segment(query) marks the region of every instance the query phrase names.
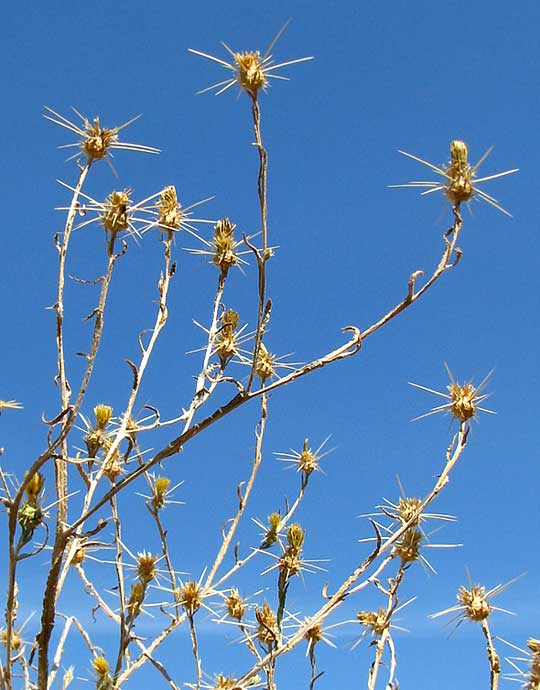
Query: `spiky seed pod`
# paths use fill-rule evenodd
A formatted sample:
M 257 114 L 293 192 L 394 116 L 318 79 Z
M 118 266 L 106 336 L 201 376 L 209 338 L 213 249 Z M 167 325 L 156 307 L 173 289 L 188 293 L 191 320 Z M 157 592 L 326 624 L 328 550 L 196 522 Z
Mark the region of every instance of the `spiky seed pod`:
M 302 567 L 301 560 L 299 556 L 299 551 L 290 546 L 285 549 L 285 550 L 278 562 L 278 567 L 280 572 L 285 578 L 285 582 L 290 578 L 299 573 Z
M 309 446 L 309 440 L 306 438 L 304 442 L 302 450 L 298 459 L 298 468 L 302 471 L 308 476 L 314 471 L 318 469 L 318 461 L 319 459 L 315 453 L 313 453 Z
M 44 483 L 44 476 L 39 472 L 35 472 L 32 476 L 26 485 L 25 490 L 28 500 L 31 505 L 35 506 L 39 495 L 42 490 Z
M 468 589 L 462 585 L 459 589 L 457 596 L 458 602 L 465 607 L 465 616 L 474 622 L 480 622 L 488 618 L 491 612 L 491 607 L 487 599 L 485 586 L 477 585 L 473 585 Z
M 194 581 L 191 581 L 177 588 L 176 593 L 176 600 L 182 605 L 188 616 L 192 617 L 198 611 L 202 604 L 201 592 L 201 588 L 200 584 Z
M 226 365 L 237 352 L 237 344 L 235 331 L 238 326 L 239 320 L 239 314 L 231 308 L 223 313 L 221 317 L 221 326 L 216 338 L 215 349 L 223 369 Z
M 156 512 L 163 508 L 165 504 L 165 495 L 170 485 L 171 481 L 168 477 L 156 477 L 154 484 L 152 487 L 152 496 L 151 505 L 154 511 Z
M 99 451 L 104 445 L 105 437 L 101 429 L 97 429 L 91 428 L 85 436 L 84 439 L 86 445 L 88 456 L 89 458 L 94 459 Z
M 255 372 L 259 377 L 263 385 L 267 379 L 272 377 L 275 373 L 274 366 L 274 359 L 272 355 L 261 341 L 255 364 Z
M 129 599 L 127 604 L 127 608 L 129 612 L 129 619 L 132 623 L 138 616 L 142 607 L 146 591 L 145 585 L 141 582 L 137 582 L 132 585 Z
M 99 404 L 94 407 L 94 413 L 96 421 L 96 427 L 100 430 L 104 430 L 110 421 L 112 416 L 113 408 L 110 406 L 103 404 Z
M 137 554 L 138 559 L 137 566 L 137 574 L 141 582 L 146 585 L 156 577 L 157 571 L 156 567 L 157 557 L 145 551 Z
M 418 498 L 413 498 L 403 497 L 399 499 L 397 507 L 398 517 L 399 521 L 403 524 L 407 523 L 416 513 L 418 517 L 411 523 L 411 527 L 417 527 L 421 520 L 421 515 L 417 514 L 422 502 L 422 500 Z
M 251 51 L 253 52 L 234 53 L 234 59 L 238 69 L 237 78 L 238 82 L 242 88 L 255 98 L 259 89 L 267 86 L 267 80 L 264 73 L 264 65 L 259 51 Z
M 228 615 L 232 618 L 241 621 L 245 614 L 246 608 L 244 600 L 240 595 L 237 589 L 233 588 L 230 591 L 230 593 L 225 602 L 227 610 Z
M 15 651 L 19 649 L 22 643 L 22 639 L 18 631 L 12 628 L 11 633 L 11 648 Z M 8 637 L 7 636 L 7 630 L 3 629 L 0 629 L 0 643 L 6 646 Z
M 171 232 L 180 228 L 183 213 L 181 205 L 178 200 L 176 189 L 173 185 L 164 188 L 156 205 L 159 213 L 158 222 L 158 226 L 161 230 Z
M 408 528 L 405 532 L 400 540 L 396 544 L 394 548 L 395 553 L 400 557 L 403 563 L 411 563 L 418 559 L 422 539 L 422 535 L 420 531 L 413 528 Z
M 261 644 L 272 645 L 278 640 L 279 632 L 276 616 L 266 601 L 264 601 L 262 608 L 257 608 L 255 614 L 258 625 L 256 636 Z
M 465 422 L 470 419 L 476 416 L 476 406 L 474 401 L 477 396 L 477 390 L 472 383 L 467 383 L 462 386 L 456 383 L 451 383 L 448 387 L 452 402 L 450 410 L 452 415 L 461 422 Z
M 122 474 L 123 461 L 120 453 L 117 448 L 104 464 L 103 473 L 112 483 Z M 112 448 L 113 442 L 111 439 L 104 439 L 103 444 L 103 452 L 106 457 L 109 453 L 110 449 Z
M 130 188 L 122 191 L 114 191 L 110 193 L 103 205 L 103 211 L 100 220 L 105 230 L 114 238 L 118 233 L 129 228 L 129 207 L 131 192 Z
M 301 526 L 297 523 L 292 523 L 289 527 L 287 531 L 287 539 L 288 543 L 292 550 L 298 553 L 301 549 L 303 545 L 305 534 Z
M 445 193 L 447 197 L 452 203 L 457 204 L 471 200 L 474 191 L 473 186 L 473 179 L 475 171 L 468 161 L 468 150 L 466 145 L 463 141 L 457 140 L 453 140 L 450 145 L 451 159 L 446 171 L 449 178 L 445 189 Z
M 234 238 L 234 232 L 236 225 L 231 223 L 228 218 L 224 218 L 217 221 L 214 227 L 214 237 L 213 242 L 215 250 L 214 251 L 213 262 L 217 267 L 221 269 L 222 273 L 226 274 L 231 267 L 235 266 L 238 262 L 238 258 L 235 252 L 235 248 L 236 244 Z
M 322 626 L 319 624 L 313 626 L 306 631 L 304 635 L 304 639 L 306 639 L 310 645 L 314 645 L 323 639 L 323 633 Z
M 118 133 L 116 129 L 101 128 L 100 124 L 99 117 L 95 116 L 93 123 L 85 119 L 84 125 L 85 133 L 85 138 L 82 142 L 81 147 L 83 151 L 87 156 L 90 161 L 103 159 L 106 156 L 112 144 L 118 140 Z
M 390 623 L 387 619 L 387 611 L 383 609 L 379 609 L 377 612 L 365 611 L 361 611 L 357 613 L 357 619 L 360 624 L 365 627 L 371 629 L 372 633 L 379 636 L 381 636 Z

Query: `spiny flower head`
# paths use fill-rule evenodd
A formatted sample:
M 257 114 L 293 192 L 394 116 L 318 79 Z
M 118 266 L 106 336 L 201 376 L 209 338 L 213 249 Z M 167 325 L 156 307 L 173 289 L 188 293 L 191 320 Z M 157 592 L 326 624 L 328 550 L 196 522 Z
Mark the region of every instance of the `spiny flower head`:
M 176 600 L 182 605 L 188 616 L 192 617 L 199 609 L 202 604 L 202 588 L 199 582 L 189 581 L 176 589 L 175 594 Z
M 323 458 L 335 449 L 331 449 L 321 452 L 330 437 L 328 436 L 315 451 L 310 447 L 308 438 L 305 439 L 301 450 L 299 451 L 292 449 L 288 452 L 279 452 L 275 454 L 278 459 L 297 467 L 297 471 L 304 473 L 307 478 L 315 471 L 320 471 L 319 463 Z
M 220 269 L 222 273 L 226 275 L 229 269 L 238 263 L 238 257 L 235 252 L 239 243 L 235 242 L 234 236 L 234 232 L 236 225 L 230 222 L 229 218 L 224 218 L 217 221 L 214 227 L 214 236 L 213 240 L 215 248 L 213 262 Z
M 183 214 L 181 205 L 178 200 L 175 186 L 171 185 L 164 188 L 160 194 L 159 198 L 156 204 L 158 212 L 158 227 L 162 230 L 171 232 L 177 230 L 181 227 L 181 223 Z
M 171 482 L 169 478 L 160 476 L 155 478 L 152 488 L 152 496 L 151 503 L 152 507 L 156 512 L 165 506 L 166 494 Z
M 103 404 L 99 404 L 94 407 L 94 413 L 96 421 L 96 427 L 101 430 L 104 430 L 107 425 L 110 421 L 112 416 L 113 408 L 110 406 Z
M 103 467 L 103 474 L 113 483 L 122 474 L 123 466 L 122 457 L 117 447 L 110 455 L 110 451 L 113 445 L 113 441 L 109 438 L 105 438 L 103 441 L 103 451 L 106 457 Z
M 103 206 L 103 211 L 100 220 L 106 232 L 113 236 L 117 235 L 117 233 L 128 229 L 130 225 L 129 208 L 132 189 L 126 189 L 122 191 L 114 191 L 109 194 Z
M 408 528 L 394 546 L 394 552 L 401 560 L 405 564 L 416 561 L 420 555 L 420 547 L 423 537 L 421 532 L 417 529 L 413 528 Z
M 265 345 L 261 341 L 255 364 L 255 372 L 259 377 L 264 386 L 265 381 L 273 376 L 275 372 L 274 363 L 275 357 L 267 349 Z
M 511 612 L 493 605 L 490 600 L 505 590 L 519 578 L 519 576 L 508 582 L 497 586 L 489 590 L 479 584 L 472 584 L 470 574 L 468 574 L 469 586 L 460 586 L 458 590 L 457 597 L 458 604 L 430 616 L 434 619 L 447 614 L 452 613 L 456 614 L 452 621 L 458 621 L 457 626 L 464 620 L 482 623 L 495 611 L 509 613 Z
M 462 140 L 453 140 L 450 145 L 450 161 L 446 166 L 440 167 L 404 151 L 400 151 L 400 153 L 426 166 L 444 178 L 444 183 L 432 181 L 414 181 L 406 184 L 390 185 L 392 187 L 403 187 L 426 188 L 422 195 L 432 194 L 441 190 L 453 205 L 458 206 L 463 202 L 469 202 L 473 197 L 477 197 L 509 216 L 512 215 L 498 204 L 497 200 L 478 187 L 479 184 L 517 172 L 518 168 L 480 178 L 476 177 L 478 169 L 486 159 L 493 147 L 490 147 L 475 165 L 471 165 L 468 161 L 468 147 Z
M 245 600 L 241 596 L 239 592 L 236 588 L 232 588 L 225 601 L 225 604 L 229 617 L 241 621 L 246 611 L 246 607 Z
M 270 79 L 287 79 L 279 75 L 274 74 L 275 71 L 284 67 L 313 59 L 311 56 L 292 60 L 278 64 L 274 64 L 271 52 L 287 25 L 286 23 L 280 30 L 264 54 L 257 50 L 253 51 L 235 52 L 224 43 L 222 44 L 233 60 L 229 63 L 223 60 L 197 50 L 189 49 L 190 52 L 215 62 L 232 72 L 233 76 L 223 81 L 214 84 L 200 91 L 199 94 L 216 89 L 216 95 L 223 93 L 236 84 L 255 101 L 260 90 L 266 90 Z
M 450 383 L 447 387 L 448 393 L 443 393 L 427 387 L 418 384 L 410 383 L 412 386 L 446 399 L 448 402 L 433 408 L 428 412 L 415 418 L 413 421 L 435 414 L 447 412 L 462 424 L 467 422 L 476 417 L 479 411 L 494 414 L 492 410 L 481 407 L 481 403 L 488 398 L 490 394 L 483 393 L 492 373 L 491 370 L 477 387 L 471 382 L 467 382 L 463 384 L 458 383 L 454 378 L 452 373 L 445 363 L 446 369 L 450 379 Z
M 23 642 L 22 638 L 18 631 L 12 628 L 11 635 L 11 648 L 14 650 L 18 650 Z M 7 631 L 6 629 L 0 629 L 0 643 L 6 646 L 8 638 Z
M 216 336 L 215 349 L 216 353 L 219 357 L 222 368 L 224 368 L 234 355 L 238 354 L 238 334 L 236 331 L 239 321 L 239 313 L 232 309 L 228 309 L 221 315 L 221 326 Z
M 281 526 L 281 516 L 279 512 L 275 512 L 268 516 L 268 524 L 264 536 L 263 540 L 259 548 L 262 549 L 267 549 L 271 547 L 278 539 L 279 533 Z
M 82 120 L 82 126 L 74 123 L 50 108 L 46 107 L 47 114 L 43 115 L 45 118 L 75 134 L 79 138 L 78 142 L 61 147 L 64 148 L 77 147 L 84 153 L 89 163 L 106 158 L 110 164 L 109 154 L 112 149 L 121 149 L 155 154 L 159 153 L 159 149 L 138 144 L 133 144 L 119 141 L 119 132 L 137 120 L 140 116 L 134 118 L 119 126 L 111 128 L 102 127 L 98 115 L 91 121 L 74 109 L 75 114 Z M 75 153 L 72 158 L 77 157 L 79 153 Z
M 255 610 L 255 614 L 258 625 L 256 636 L 261 644 L 272 645 L 278 640 L 279 631 L 275 614 L 272 610 L 268 603 L 265 600 L 262 607 Z
M 460 586 L 457 596 L 457 600 L 464 608 L 464 615 L 472 621 L 476 622 L 480 622 L 486 619 L 491 614 L 491 607 L 486 596 L 486 587 L 479 585 L 473 585 L 468 589 L 464 586 Z
M 371 630 L 372 634 L 379 636 L 382 635 L 385 630 L 388 626 L 387 613 L 386 609 L 379 609 L 375 612 L 369 611 L 362 611 L 358 612 L 356 618 L 361 625 Z
M 157 557 L 145 551 L 144 551 L 137 554 L 137 574 L 142 583 L 146 585 L 147 583 L 156 578 L 157 572 L 156 564 L 157 562 Z
M 92 665 L 95 672 L 98 676 L 104 676 L 108 674 L 110 670 L 109 665 L 106 659 L 102 656 L 98 656 L 94 658 Z

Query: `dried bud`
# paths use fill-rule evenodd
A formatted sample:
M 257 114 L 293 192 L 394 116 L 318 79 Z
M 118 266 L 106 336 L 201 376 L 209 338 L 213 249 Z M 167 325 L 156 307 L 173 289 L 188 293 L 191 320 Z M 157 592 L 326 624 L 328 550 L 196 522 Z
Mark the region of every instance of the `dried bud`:
M 234 60 L 238 68 L 237 79 L 241 87 L 251 95 L 256 96 L 259 89 L 265 88 L 267 84 L 267 80 L 264 73 L 264 67 L 263 60 L 259 51 L 235 53 Z
M 258 627 L 256 635 L 261 644 L 272 645 L 278 640 L 279 634 L 276 617 L 274 613 L 266 601 L 263 604 L 262 608 L 257 608 L 255 612 L 256 619 L 258 623 Z
M 290 525 L 287 531 L 287 540 L 292 550 L 298 552 L 301 550 L 304 540 L 305 535 L 303 529 L 298 523 L 294 523 Z
M 119 232 L 129 228 L 129 207 L 131 192 L 130 188 L 123 191 L 114 191 L 110 193 L 103 205 L 103 212 L 100 218 L 102 224 L 105 230 L 113 237 Z
M 155 579 L 157 571 L 156 566 L 157 557 L 152 555 L 151 553 L 141 552 L 137 554 L 138 559 L 137 568 L 137 574 L 139 578 L 144 585 L 148 584 L 151 580 Z
M 111 145 L 116 142 L 118 138 L 117 133 L 117 129 L 108 129 L 100 127 L 99 117 L 95 117 L 93 123 L 85 119 L 85 138 L 81 145 L 82 150 L 87 156 L 90 161 L 103 159 L 106 156 Z
M 466 145 L 463 141 L 455 140 L 450 144 L 451 159 L 446 171 L 449 178 L 445 188 L 445 193 L 448 199 L 454 204 L 469 201 L 472 196 L 474 191 L 473 184 L 474 170 L 468 162 L 468 150 Z
M 214 264 L 221 269 L 225 275 L 230 268 L 237 264 L 238 258 L 235 252 L 236 244 L 234 238 L 234 232 L 236 225 L 232 224 L 228 218 L 223 218 L 216 223 L 214 227 L 214 238 L 213 242 L 215 250 L 213 260 Z
M 382 634 L 388 626 L 389 622 L 387 619 L 387 612 L 383 609 L 379 609 L 377 612 L 363 611 L 357 613 L 357 619 L 361 625 L 367 628 L 370 628 L 373 634 L 378 635 L 382 635 Z
M 408 528 L 395 546 L 395 552 L 401 559 L 403 563 L 410 563 L 418 559 L 419 556 L 420 546 L 422 539 L 422 534 L 419 530 L 412 528 Z
M 268 528 L 266 532 L 262 543 L 261 544 L 260 548 L 265 549 L 269 548 L 277 541 L 278 537 L 279 529 L 281 525 L 281 515 L 278 513 L 272 513 L 268 518 Z
M 131 623 L 139 615 L 145 595 L 145 584 L 138 582 L 132 585 L 129 600 L 127 606 L 129 613 L 129 618 Z
M 201 591 L 201 587 L 199 583 L 191 581 L 177 588 L 175 593 L 177 601 L 182 605 L 188 616 L 192 617 L 198 610 L 202 604 Z
M 237 589 L 232 588 L 229 595 L 226 600 L 227 613 L 230 617 L 239 621 L 241 620 L 245 614 L 246 608 L 244 600 L 240 595 Z
M 90 429 L 84 438 L 87 449 L 88 455 L 91 459 L 95 458 L 98 452 L 103 446 L 105 441 L 105 437 L 103 433 L 100 429 Z
M 85 548 L 81 546 L 81 547 L 77 548 L 72 557 L 70 561 L 70 565 L 76 566 L 81 564 L 84 561 L 86 553 L 85 552 Z
M 158 225 L 161 230 L 170 232 L 180 229 L 183 213 L 177 197 L 176 188 L 171 185 L 163 189 L 156 205 L 159 213 Z
M 255 364 L 255 372 L 259 377 L 263 385 L 267 379 L 272 377 L 274 374 L 274 359 L 272 354 L 267 349 L 261 341 Z
M 318 461 L 319 459 L 315 453 L 313 453 L 309 446 L 309 440 L 306 438 L 304 442 L 302 450 L 298 459 L 298 465 L 299 469 L 309 476 L 312 472 L 318 469 Z
M 480 622 L 488 618 L 491 612 L 491 607 L 487 599 L 485 586 L 477 585 L 473 585 L 469 590 L 463 586 L 460 587 L 457 596 L 458 602 L 465 607 L 465 614 L 471 621 Z

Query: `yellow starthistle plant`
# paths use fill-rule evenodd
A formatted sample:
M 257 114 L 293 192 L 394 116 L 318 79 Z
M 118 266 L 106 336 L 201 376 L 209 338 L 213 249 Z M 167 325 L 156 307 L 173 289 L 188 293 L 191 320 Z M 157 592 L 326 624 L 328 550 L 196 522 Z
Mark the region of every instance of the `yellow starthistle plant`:
M 394 188 L 406 187 L 419 188 L 427 188 L 421 195 L 427 195 L 441 191 L 453 205 L 458 205 L 464 202 L 468 202 L 473 198 L 479 198 L 511 218 L 510 213 L 499 204 L 497 200 L 482 190 L 478 185 L 517 172 L 517 168 L 480 178 L 477 177 L 478 169 L 487 158 L 493 147 L 490 147 L 475 165 L 471 165 L 468 161 L 468 147 L 463 141 L 453 140 L 450 145 L 450 162 L 445 166 L 439 167 L 414 155 L 401 150 L 398 152 L 426 166 L 444 178 L 444 182 L 428 181 L 414 181 L 403 184 L 389 185 Z
M 439 413 L 448 413 L 460 423 L 465 423 L 477 417 L 478 412 L 482 412 L 490 414 L 495 414 L 495 412 L 481 406 L 482 402 L 487 399 L 491 394 L 483 392 L 494 370 L 489 372 L 479 385 L 475 386 L 472 382 L 467 382 L 463 384 L 456 382 L 452 373 L 447 365 L 445 364 L 446 369 L 450 379 L 450 383 L 447 387 L 448 393 L 444 393 L 415 383 L 410 382 L 408 383 L 414 387 L 443 398 L 449 401 L 441 405 L 436 406 L 426 413 L 415 418 L 411 421 L 415 421 Z
M 74 143 L 65 145 L 59 148 L 77 148 L 84 154 L 90 163 L 106 158 L 110 164 L 110 150 L 124 150 L 155 154 L 160 153 L 159 149 L 139 144 L 135 144 L 119 141 L 119 132 L 137 120 L 140 115 L 133 118 L 118 127 L 108 128 L 102 126 L 97 116 L 91 121 L 73 108 L 74 112 L 82 120 L 82 125 L 78 125 L 50 108 L 45 106 L 46 113 L 44 117 L 55 124 L 66 129 L 78 137 L 78 141 Z M 78 150 L 68 161 L 79 156 Z
M 154 228 L 170 234 L 184 230 L 199 240 L 203 241 L 196 231 L 196 224 L 214 224 L 215 220 L 202 219 L 193 217 L 193 209 L 213 199 L 213 197 L 208 197 L 184 207 L 178 199 L 177 190 L 173 184 L 165 187 L 157 194 L 145 200 L 144 207 L 140 209 L 147 217 L 145 226 L 141 232 L 146 232 Z M 147 203 L 157 197 L 157 201 L 152 204 Z
M 258 50 L 254 51 L 237 52 L 232 50 L 228 45 L 222 42 L 223 46 L 232 58 L 231 63 L 221 59 L 194 49 L 188 49 L 191 53 L 213 61 L 232 72 L 232 76 L 203 89 L 198 94 L 214 90 L 218 96 L 237 84 L 241 91 L 245 91 L 252 99 L 256 99 L 259 91 L 267 89 L 270 79 L 287 80 L 282 75 L 275 75 L 275 71 L 291 65 L 311 60 L 312 56 L 295 59 L 275 64 L 271 52 L 287 26 L 288 22 L 279 31 L 263 55 Z
M 278 452 L 274 453 L 277 458 L 293 467 L 296 467 L 297 471 L 302 473 L 307 477 L 315 471 L 321 471 L 319 464 L 323 458 L 334 451 L 334 448 L 321 452 L 331 436 L 327 436 L 315 451 L 310 447 L 308 438 L 305 439 L 301 450 L 297 451 L 291 448 L 289 452 Z
M 184 609 L 188 616 L 192 618 L 202 605 L 203 601 L 202 594 L 202 587 L 200 583 L 201 582 L 189 581 L 180 585 L 175 591 L 175 599 Z
M 431 615 L 430 618 L 435 619 L 448 614 L 456 614 L 449 622 L 449 624 L 456 623 L 456 628 L 465 620 L 480 623 L 488 619 L 492 612 L 496 611 L 511 614 L 512 612 L 502 608 L 495 606 L 491 603 L 491 599 L 505 591 L 510 586 L 518 580 L 521 576 L 519 576 L 506 583 L 497 585 L 488 591 L 483 585 L 477 584 L 473 584 L 469 573 L 467 573 L 469 582 L 467 586 L 460 586 L 457 593 L 457 598 L 458 604 Z

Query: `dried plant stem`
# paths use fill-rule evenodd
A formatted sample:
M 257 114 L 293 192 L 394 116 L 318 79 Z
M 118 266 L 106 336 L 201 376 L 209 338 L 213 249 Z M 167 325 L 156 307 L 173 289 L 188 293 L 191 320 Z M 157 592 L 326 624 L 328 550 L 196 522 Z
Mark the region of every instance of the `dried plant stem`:
M 198 642 L 194 620 L 193 615 L 188 615 L 188 618 L 190 630 L 190 634 L 192 645 L 192 650 L 196 668 L 196 690 L 200 690 L 202 679 L 202 669 L 201 660 L 199 654 L 198 646 Z
M 206 389 L 206 385 L 209 363 L 213 350 L 216 335 L 218 330 L 219 310 L 222 300 L 227 274 L 222 271 L 219 276 L 217 290 L 214 298 L 211 324 L 208 333 L 208 340 L 204 355 L 202 368 L 197 378 L 196 383 L 195 392 L 189 408 L 185 414 L 184 433 L 189 429 L 196 411 L 208 398 L 211 392 Z M 211 387 L 215 387 L 215 382 Z
M 257 181 L 257 188 L 261 220 L 262 244 L 262 249 L 253 251 L 256 257 L 258 270 L 258 306 L 257 323 L 252 365 L 246 390 L 250 391 L 254 380 L 256 364 L 263 335 L 264 316 L 266 308 L 266 263 L 270 256 L 268 248 L 267 207 L 267 182 L 268 154 L 263 144 L 261 126 L 261 115 L 256 93 L 250 94 L 252 107 L 252 113 L 255 141 L 259 157 L 259 169 Z
M 262 447 L 268 414 L 267 407 L 267 399 L 266 395 L 261 395 L 261 415 L 256 432 L 256 445 L 252 470 L 244 491 L 238 490 L 239 500 L 239 505 L 238 510 L 230 525 L 224 538 L 222 544 L 214 562 L 210 569 L 204 585 L 205 589 L 211 587 L 216 574 L 228 551 L 239 523 L 243 515 L 259 469 L 262 461 Z
M 391 634 L 390 626 L 393 614 L 397 608 L 398 602 L 397 594 L 405 573 L 405 564 L 402 562 L 399 567 L 396 577 L 391 580 L 388 590 L 384 589 L 379 582 L 378 587 L 388 598 L 386 614 L 386 625 L 376 644 L 375 657 L 368 674 L 368 690 L 375 690 L 379 669 L 381 664 L 385 646 L 388 645 L 391 650 L 391 655 L 395 664 L 395 649 L 392 644 L 390 648 Z
M 398 529 L 383 543 L 379 540 L 375 549 L 353 572 L 342 584 L 334 594 L 327 597 L 328 601 L 311 617 L 304 622 L 292 636 L 269 654 L 238 679 L 239 684 L 246 683 L 250 680 L 273 659 L 289 651 L 302 641 L 307 631 L 315 625 L 321 625 L 327 616 L 341 604 L 347 596 L 360 589 L 361 585 L 354 586 L 360 577 L 375 560 L 391 549 L 409 527 L 417 520 L 420 515 L 436 497 L 449 481 L 449 475 L 462 453 L 466 445 L 470 427 L 465 423 L 461 423 L 460 428 L 446 452 L 446 464 L 434 487 L 408 521 Z M 368 578 L 362 585 L 367 583 L 372 578 Z
M 495 648 L 493 642 L 487 619 L 481 620 L 481 627 L 487 643 L 487 654 L 490 670 L 490 690 L 498 690 L 500 675 L 500 660 Z
M 131 626 L 126 619 L 126 603 L 124 577 L 122 558 L 123 552 L 122 545 L 121 522 L 118 512 L 116 496 L 111 499 L 111 508 L 115 530 L 115 542 L 116 546 L 115 563 L 115 568 L 117 577 L 117 581 L 119 604 L 119 616 L 120 620 L 119 627 L 120 636 L 117 657 L 112 679 L 116 679 L 122 667 L 123 662 L 131 637 Z
M 60 638 L 49 675 L 48 687 L 51 688 L 57 672 L 60 667 L 66 640 L 73 622 L 73 617 L 67 617 Z

